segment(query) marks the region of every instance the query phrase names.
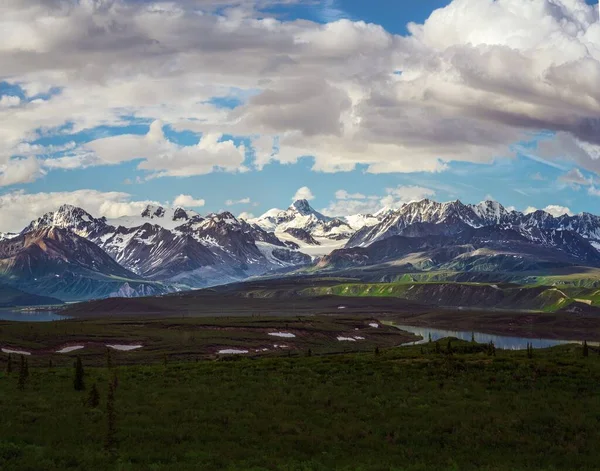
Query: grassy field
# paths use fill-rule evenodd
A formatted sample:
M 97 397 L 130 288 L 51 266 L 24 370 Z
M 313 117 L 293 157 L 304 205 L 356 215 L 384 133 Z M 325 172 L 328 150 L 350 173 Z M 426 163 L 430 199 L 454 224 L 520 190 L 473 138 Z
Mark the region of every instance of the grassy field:
M 126 353 L 115 351 L 111 354 L 122 362 L 141 363 L 162 362 L 166 356 L 168 361 L 187 361 L 217 357 L 219 351 L 229 349 L 248 350 L 250 356 L 276 356 L 282 354 L 300 355 L 310 350 L 317 354 L 371 351 L 376 347 L 396 346 L 416 339 L 412 335 L 384 325 L 374 328 L 368 324 L 378 322 L 373 317 L 332 316 L 288 317 L 283 318 L 261 317 L 180 318 L 148 319 L 107 318 L 37 323 L 11 322 L 0 322 L 0 347 L 33 353 L 29 361 L 34 365 L 46 365 L 50 360 L 56 365 L 66 365 L 71 363 L 73 357 L 78 354 L 89 364 L 98 365 L 105 364 L 106 344 L 129 345 L 143 345 L 141 349 Z M 55 353 L 64 347 L 80 345 L 86 347 L 74 353 L 65 354 Z M 268 334 L 281 333 L 294 334 L 294 338 L 283 338 Z M 338 341 L 337 337 L 362 337 L 356 341 Z
M 573 285 L 546 285 L 536 284 L 520 285 L 512 283 L 452 282 L 439 282 L 435 281 L 417 282 L 403 280 L 398 282 L 388 283 L 365 283 L 349 282 L 328 286 L 322 286 L 306 288 L 300 293 L 305 296 L 320 296 L 329 295 L 345 297 L 364 297 L 377 298 L 394 297 L 422 303 L 435 302 L 448 306 L 494 307 L 551 312 L 568 309 L 573 303 L 577 302 L 593 306 L 600 306 L 600 289 Z
M 73 390 L 74 367 L 31 367 L 23 391 L 18 388 L 18 371 L 0 373 L 0 470 L 105 470 L 375 470 L 595 470 L 600 462 L 600 403 L 597 392 L 600 381 L 600 354 L 590 349 L 589 357 L 582 357 L 582 347 L 571 345 L 536 351 L 530 359 L 525 352 L 497 351 L 493 357 L 487 347 L 458 341 L 436 345 L 381 349 L 380 355 L 373 352 L 330 356 L 300 355 L 289 358 L 236 358 L 231 361 L 170 362 L 145 365 L 90 367 L 84 357 L 85 391 Z M 87 403 L 92 385 L 97 383 L 101 402 L 96 406 Z M 114 401 L 108 403 L 108 389 L 117 377 Z

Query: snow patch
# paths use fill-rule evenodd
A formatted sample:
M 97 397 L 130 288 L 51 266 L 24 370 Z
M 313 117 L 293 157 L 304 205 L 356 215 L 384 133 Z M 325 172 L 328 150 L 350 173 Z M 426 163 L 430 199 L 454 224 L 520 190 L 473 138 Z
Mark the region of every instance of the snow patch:
M 355 342 L 356 340 L 356 339 L 352 337 L 348 337 L 338 336 L 337 339 L 338 341 L 342 341 Z
M 144 347 L 141 345 L 117 345 L 119 344 L 113 345 L 109 345 L 107 344 L 106 346 L 115 350 L 124 351 L 129 351 L 141 348 Z
M 29 352 L 23 351 L 10 349 L 6 348 L 2 348 L 1 351 L 4 353 L 10 354 L 14 354 L 30 356 L 32 354 Z
M 373 328 L 379 328 L 379 324 L 375 323 L 369 323 L 369 326 Z
M 76 346 L 71 346 L 65 347 L 61 349 L 56 351 L 56 353 L 62 353 L 60 354 L 68 353 L 85 348 L 83 345 L 78 345 Z
M 220 354 L 246 354 L 250 352 L 248 350 L 228 349 L 224 349 L 217 352 Z
M 268 333 L 268 335 L 276 337 L 287 338 L 295 338 L 296 336 L 295 334 L 282 332 L 275 332 L 273 333 Z

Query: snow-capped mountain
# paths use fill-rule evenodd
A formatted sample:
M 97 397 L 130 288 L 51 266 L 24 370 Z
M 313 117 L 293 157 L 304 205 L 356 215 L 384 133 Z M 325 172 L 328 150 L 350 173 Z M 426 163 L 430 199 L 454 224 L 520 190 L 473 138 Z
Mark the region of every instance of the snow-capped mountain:
M 314 255 L 320 255 L 328 253 L 335 248 L 341 247 L 352 235 L 356 231 L 342 218 L 328 217 L 312 208 L 307 200 L 297 200 L 286 210 L 271 209 L 258 218 L 247 221 L 267 231 L 272 231 L 280 240 L 291 241 L 299 245 L 302 252 Z
M 111 225 L 116 227 L 121 226 L 129 228 L 138 227 L 147 223 L 158 225 L 166 229 L 172 230 L 193 218 L 200 215 L 196 212 L 179 207 L 173 208 L 167 208 L 160 206 L 152 205 L 148 205 L 139 216 L 126 216 L 106 221 Z
M 62 228 L 88 240 L 104 251 L 126 269 L 145 279 L 185 285 L 191 287 L 200 287 L 239 280 L 271 271 L 310 263 L 311 258 L 288 246 L 274 235 L 257 226 L 237 219 L 230 213 L 213 214 L 203 217 L 196 213 L 179 208 L 172 209 L 153 206 L 149 206 L 138 216 L 108 220 L 94 217 L 82 209 L 63 204 L 57 211 L 45 214 L 25 228 L 22 234 L 46 228 Z
M 547 230 L 567 230 L 572 231 L 593 242 L 600 241 L 600 217 L 585 213 L 580 215 L 555 217 L 543 211 L 538 211 L 528 214 L 506 210 L 500 203 L 493 201 L 485 201 L 476 205 L 466 205 L 459 201 L 440 203 L 426 199 L 421 201 L 407 204 L 396 210 L 391 212 L 378 224 L 358 230 L 348 242 L 347 247 L 367 246 L 379 240 L 398 235 L 409 235 L 410 231 L 415 231 L 416 225 L 428 224 L 432 233 L 458 233 L 466 227 L 478 228 L 496 225 L 513 228 L 527 238 L 533 241 L 542 239 L 538 233 L 540 229 Z
M 120 265 L 95 244 L 67 229 L 56 226 L 45 226 L 29 231 L 9 240 L 0 241 L 0 275 L 7 283 L 39 295 L 51 295 L 64 300 L 103 297 L 119 295 L 125 290 L 133 295 L 151 295 L 165 293 L 166 289 L 160 284 L 148 282 Z
M 400 256 L 421 269 L 436 267 L 450 270 L 517 269 L 579 263 L 597 267 L 600 247 L 600 217 L 588 213 L 555 217 L 543 211 L 526 214 L 507 210 L 498 202 L 488 201 L 473 205 L 455 201 L 446 203 L 424 200 L 407 204 L 397 209 L 386 208 L 374 214 L 334 217 L 326 216 L 312 208 L 307 200 L 298 200 L 286 210 L 274 209 L 253 220 L 239 219 L 229 212 L 202 215 L 182 208 L 146 207 L 139 215 L 115 219 L 96 218 L 81 208 L 65 205 L 33 221 L 19 234 L 0 234 L 0 275 L 14 286 L 24 288 L 34 293 L 72 299 L 118 295 L 130 296 L 206 286 L 242 280 L 252 276 L 291 270 L 311 263 L 314 256 L 325 257 L 320 264 L 335 266 L 364 265 Z

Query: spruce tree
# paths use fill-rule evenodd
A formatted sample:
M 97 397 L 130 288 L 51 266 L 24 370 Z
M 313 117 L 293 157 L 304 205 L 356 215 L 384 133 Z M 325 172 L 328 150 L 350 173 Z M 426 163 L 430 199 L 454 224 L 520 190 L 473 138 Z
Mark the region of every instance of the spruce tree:
M 116 422 L 115 399 L 115 390 L 112 382 L 109 383 L 106 405 L 107 415 L 107 432 L 105 446 L 107 450 L 114 451 L 117 445 L 116 434 Z
M 26 367 L 26 363 L 23 355 L 21 355 L 20 358 L 20 366 L 19 373 L 18 386 L 20 390 L 24 390 L 25 388 L 26 383 L 28 375 L 28 372 Z
M 375 355 L 380 355 L 380 351 L 378 346 L 376 346 L 375 351 Z
M 587 341 L 584 340 L 583 345 L 583 352 L 582 350 L 583 357 L 588 357 L 589 354 Z
M 93 408 L 95 408 L 99 406 L 100 400 L 100 395 L 95 382 L 90 390 L 90 391 L 88 399 L 88 405 Z
M 447 348 L 447 352 L 450 356 L 453 352 L 452 345 L 451 346 L 451 341 L 452 340 L 448 339 Z
M 475 338 L 474 332 L 472 332 L 471 342 L 474 343 L 476 343 Z
M 307 352 L 307 356 L 310 357 L 312 356 L 312 351 L 310 347 Z
M 107 347 L 106 350 L 106 360 L 107 368 L 112 368 L 113 364 L 112 359 L 112 354 L 110 348 Z
M 428 343 L 432 343 L 432 337 L 431 333 L 429 333 L 428 338 Z
M 77 356 L 75 367 L 74 386 L 74 390 L 81 391 L 85 389 L 84 378 L 84 372 L 82 362 L 80 356 Z

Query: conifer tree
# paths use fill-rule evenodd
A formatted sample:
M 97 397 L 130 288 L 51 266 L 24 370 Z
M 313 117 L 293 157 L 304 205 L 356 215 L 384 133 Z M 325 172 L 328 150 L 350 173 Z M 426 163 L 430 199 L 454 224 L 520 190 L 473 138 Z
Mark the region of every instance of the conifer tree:
M 24 390 L 25 388 L 26 383 L 28 375 L 28 373 L 25 359 L 23 355 L 21 355 L 20 360 L 20 366 L 19 373 L 18 386 L 20 390 Z
M 116 434 L 116 422 L 115 399 L 115 390 L 112 382 L 109 383 L 106 405 L 107 415 L 107 432 L 105 445 L 107 450 L 114 451 L 117 445 Z
M 88 405 L 93 408 L 95 408 L 99 406 L 100 400 L 100 395 L 95 382 L 90 390 L 90 391 L 88 399 Z
M 380 355 L 380 351 L 378 346 L 376 346 L 375 351 L 375 355 Z
M 107 347 L 106 350 L 106 360 L 107 368 L 113 368 L 112 355 L 110 348 Z
M 74 390 L 81 391 L 85 389 L 84 378 L 84 372 L 82 362 L 80 356 L 77 356 L 75 367 L 74 386 Z
M 450 355 L 452 355 L 453 351 L 450 338 L 449 340 L 448 338 L 447 349 L 447 353 Z
M 429 333 L 428 338 L 428 343 L 432 343 L 432 337 L 431 333 Z
M 474 332 L 472 332 L 471 342 L 474 343 L 476 343 L 475 338 Z
M 583 352 L 582 350 L 583 357 L 588 357 L 589 354 L 587 341 L 584 340 L 583 345 Z

